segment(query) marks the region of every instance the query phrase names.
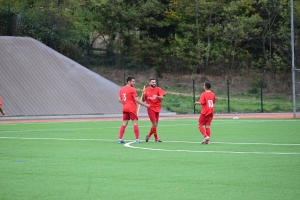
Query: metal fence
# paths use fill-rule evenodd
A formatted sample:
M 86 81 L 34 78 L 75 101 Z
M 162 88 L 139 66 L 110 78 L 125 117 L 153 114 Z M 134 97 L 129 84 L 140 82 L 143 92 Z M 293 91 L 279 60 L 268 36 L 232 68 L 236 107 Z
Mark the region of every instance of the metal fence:
M 293 112 L 292 91 L 291 87 L 292 83 L 289 81 L 266 81 L 262 79 L 256 79 L 249 81 L 241 79 L 230 79 L 220 80 L 200 78 L 200 79 L 187 80 L 183 81 L 175 81 L 170 84 L 170 80 L 158 79 L 159 85 L 163 88 L 166 84 L 166 90 L 176 91 L 191 97 L 191 106 L 193 109 L 192 113 L 199 113 L 201 107 L 192 105 L 192 102 L 198 101 L 201 93 L 203 92 L 203 85 L 205 80 L 209 80 L 211 82 L 212 86 L 211 90 L 217 95 L 217 102 L 215 106 L 215 113 L 248 113 L 281 112 Z M 300 112 L 300 99 L 298 95 L 297 102 L 297 112 Z M 181 104 L 180 100 L 174 101 L 174 103 L 179 105 Z M 176 95 L 178 92 L 174 92 Z

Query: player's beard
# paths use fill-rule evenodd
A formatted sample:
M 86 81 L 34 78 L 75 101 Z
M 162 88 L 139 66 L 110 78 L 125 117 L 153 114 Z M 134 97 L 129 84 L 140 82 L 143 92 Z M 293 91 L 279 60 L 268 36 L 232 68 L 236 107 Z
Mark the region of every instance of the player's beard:
M 151 84 L 151 87 L 154 88 L 156 87 L 156 84 Z

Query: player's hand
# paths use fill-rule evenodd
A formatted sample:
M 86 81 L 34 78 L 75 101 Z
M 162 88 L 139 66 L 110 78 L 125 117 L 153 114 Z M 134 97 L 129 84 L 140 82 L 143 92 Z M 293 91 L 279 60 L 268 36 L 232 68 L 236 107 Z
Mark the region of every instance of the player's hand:
M 194 105 L 199 105 L 200 103 L 199 102 L 195 102 Z
M 145 107 L 149 108 L 150 106 L 150 104 L 145 104 Z
M 5 111 L 4 112 L 3 110 L 2 115 L 5 115 Z

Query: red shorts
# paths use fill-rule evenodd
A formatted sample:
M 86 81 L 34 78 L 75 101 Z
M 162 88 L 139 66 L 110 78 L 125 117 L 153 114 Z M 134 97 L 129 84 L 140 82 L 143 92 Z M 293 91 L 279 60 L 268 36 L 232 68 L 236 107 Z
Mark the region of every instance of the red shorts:
M 150 109 L 147 109 L 148 113 L 148 115 L 150 119 L 151 122 L 158 122 L 159 118 L 159 112 L 156 112 Z
M 138 120 L 137 114 L 134 112 L 123 112 L 123 120 L 133 120 L 131 121 L 135 120 Z
M 201 113 L 198 121 L 198 125 L 201 125 L 210 126 L 211 123 L 213 118 L 213 114 L 210 114 L 206 116 L 202 114 Z

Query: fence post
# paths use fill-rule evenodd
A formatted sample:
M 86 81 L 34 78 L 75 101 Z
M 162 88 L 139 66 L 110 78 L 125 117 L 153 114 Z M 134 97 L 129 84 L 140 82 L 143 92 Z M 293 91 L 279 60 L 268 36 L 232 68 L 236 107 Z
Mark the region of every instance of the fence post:
M 195 81 L 193 78 L 193 105 L 195 101 Z M 194 104 L 194 115 L 196 113 L 195 106 Z
M 228 79 L 227 80 L 227 86 L 228 100 L 228 113 L 230 113 L 230 89 L 229 85 L 230 83 Z
M 260 82 L 261 96 L 261 112 L 263 113 L 264 112 L 263 105 L 263 89 L 262 91 L 263 87 L 263 81 L 261 78 Z
M 156 72 L 156 84 L 159 88 L 159 82 L 158 77 Z

